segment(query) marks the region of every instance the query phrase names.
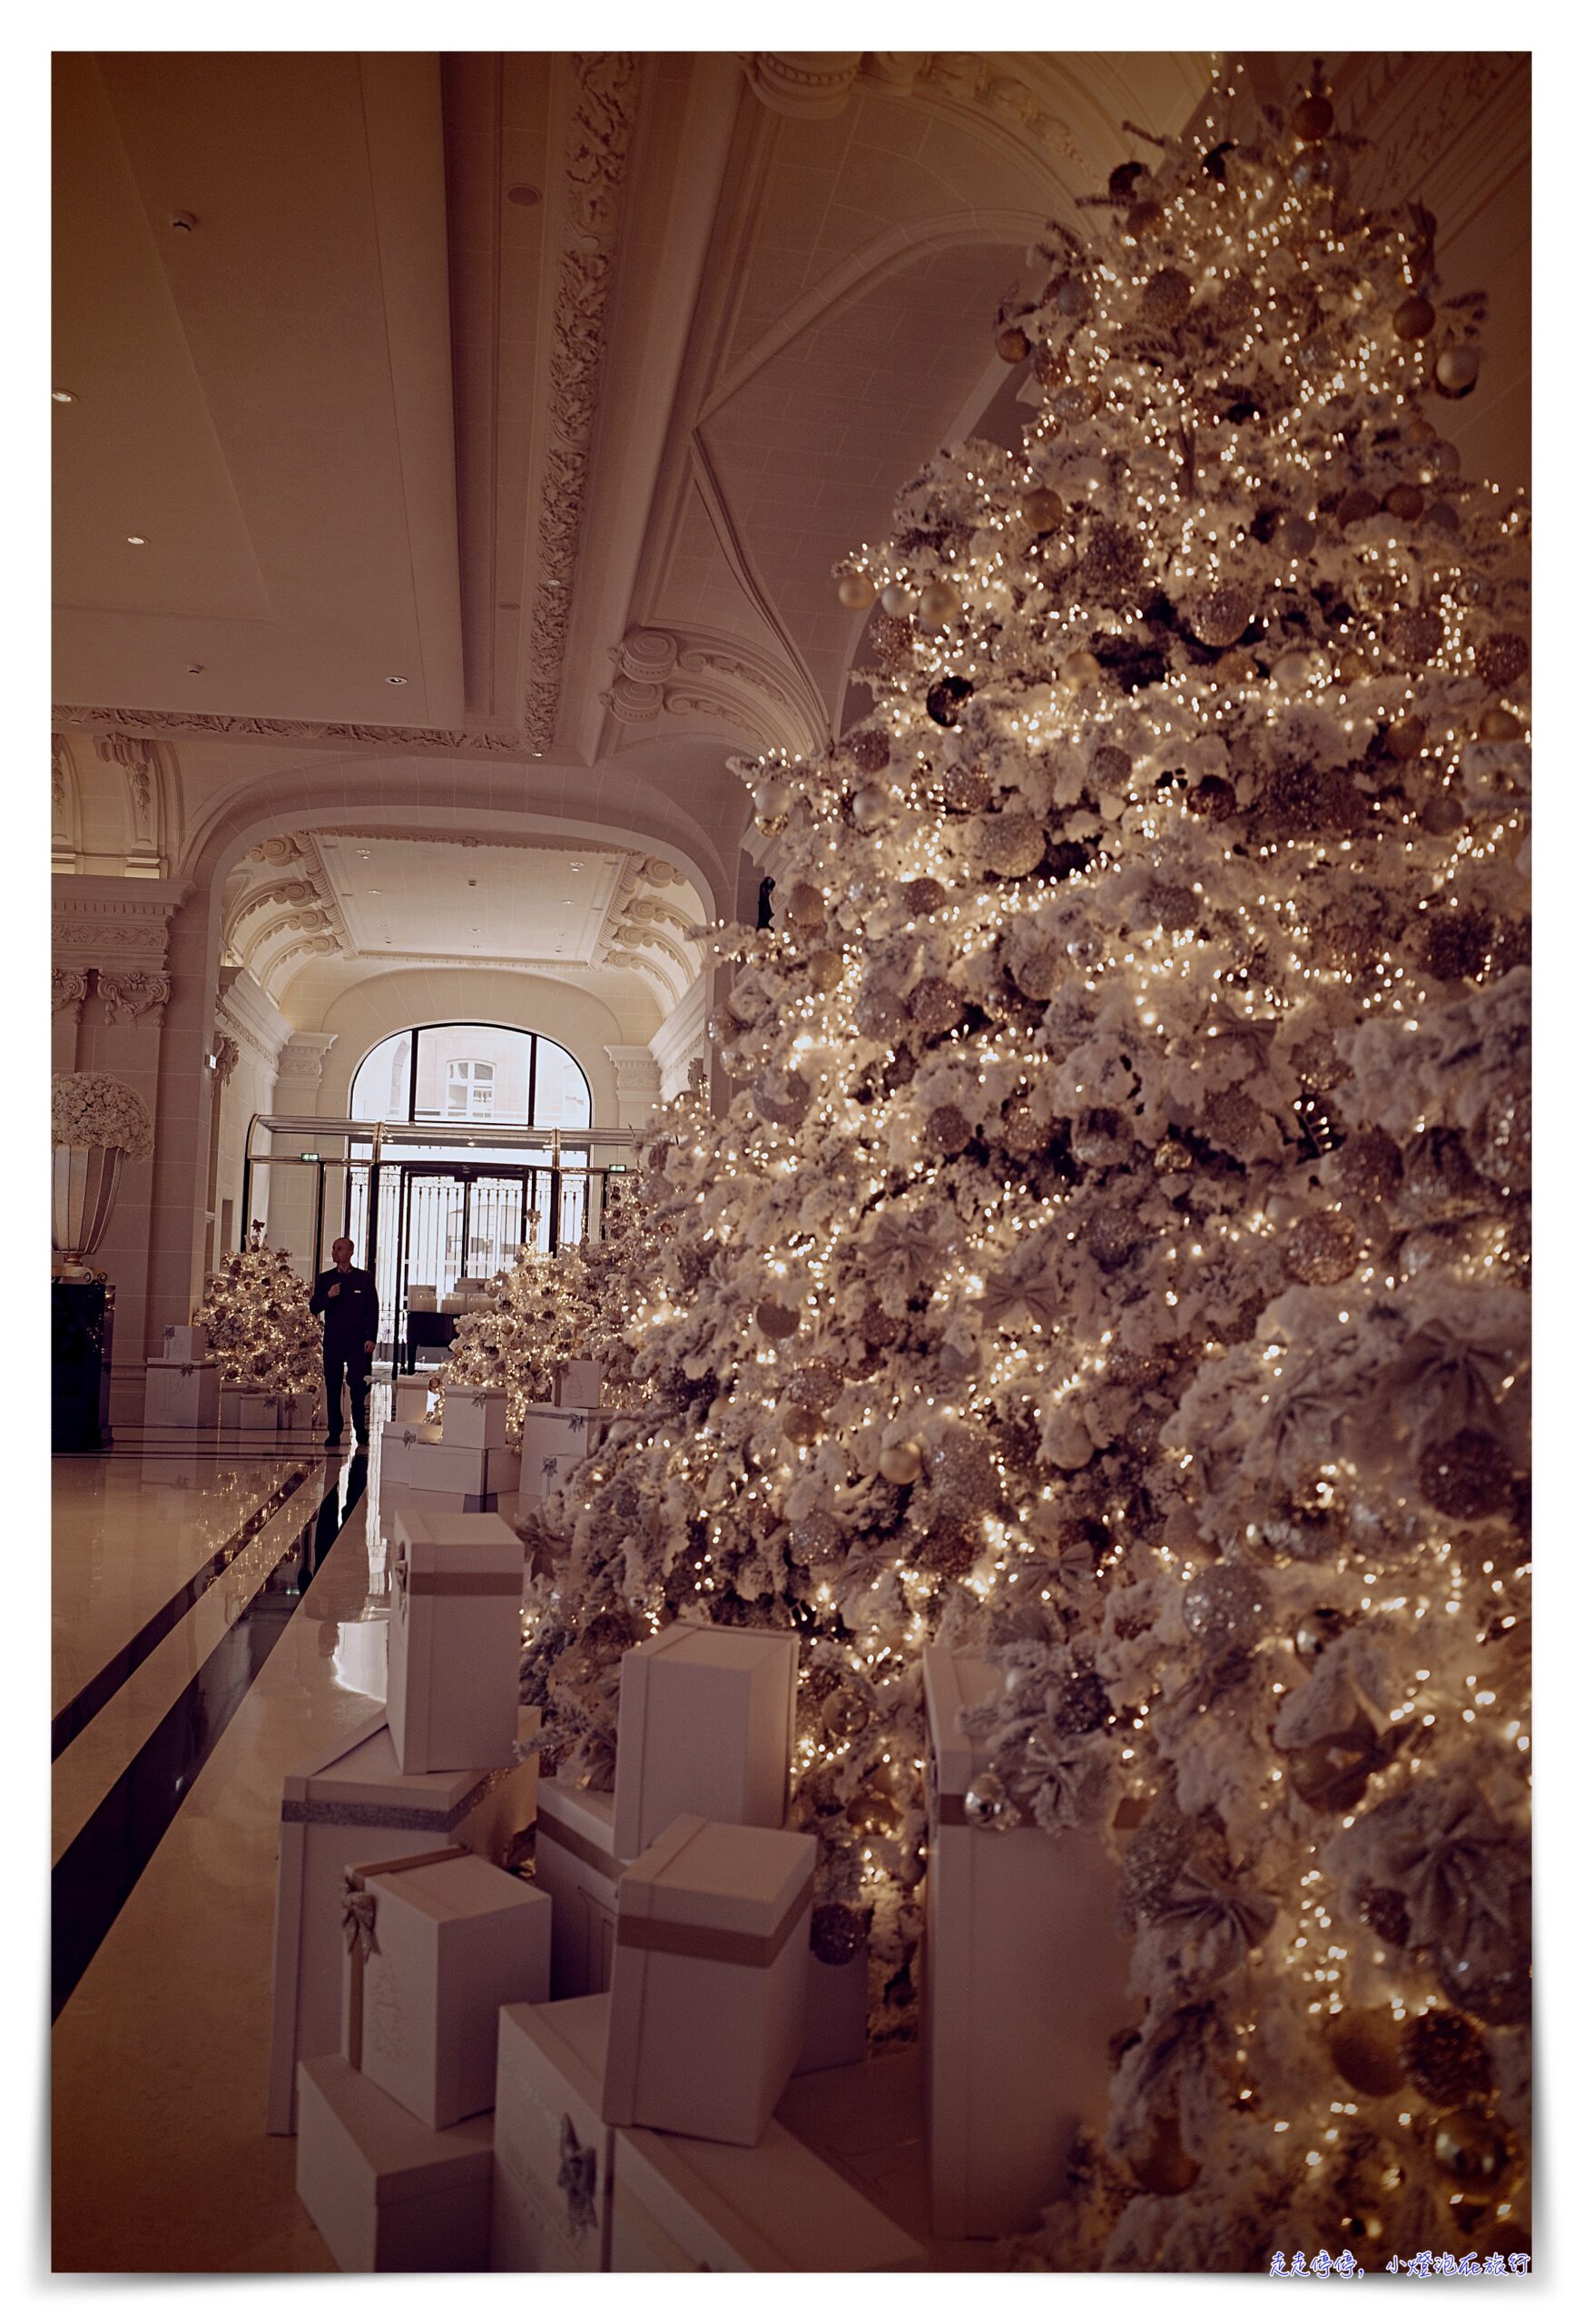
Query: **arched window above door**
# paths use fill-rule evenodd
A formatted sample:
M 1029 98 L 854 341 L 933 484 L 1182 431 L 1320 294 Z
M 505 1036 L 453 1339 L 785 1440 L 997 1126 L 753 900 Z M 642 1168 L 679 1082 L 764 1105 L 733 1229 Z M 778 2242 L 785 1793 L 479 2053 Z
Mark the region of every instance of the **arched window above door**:
M 590 1084 L 572 1053 L 546 1037 L 517 1028 L 482 1023 L 447 1022 L 412 1027 L 389 1035 L 367 1054 L 353 1078 L 348 1109 L 354 1119 L 404 1123 L 516 1125 L 565 1131 L 588 1128 L 594 1120 Z

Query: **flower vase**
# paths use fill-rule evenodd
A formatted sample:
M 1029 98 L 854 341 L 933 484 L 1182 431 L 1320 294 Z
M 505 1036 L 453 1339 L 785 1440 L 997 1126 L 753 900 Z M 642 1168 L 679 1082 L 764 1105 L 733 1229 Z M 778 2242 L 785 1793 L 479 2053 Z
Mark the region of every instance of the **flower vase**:
M 52 1238 L 54 1255 L 52 1272 L 56 1277 L 78 1282 L 93 1280 L 93 1270 L 84 1264 L 101 1244 L 112 1216 L 124 1156 L 121 1147 L 55 1146 L 53 1149 L 53 1201 Z

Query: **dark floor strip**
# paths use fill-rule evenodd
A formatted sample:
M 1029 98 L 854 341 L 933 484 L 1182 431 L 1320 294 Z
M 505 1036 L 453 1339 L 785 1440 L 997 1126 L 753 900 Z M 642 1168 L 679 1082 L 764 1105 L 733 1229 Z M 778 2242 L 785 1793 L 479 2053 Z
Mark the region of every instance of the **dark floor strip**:
M 52 1875 L 52 2020 L 59 2015 L 141 1876 L 193 1782 L 238 1710 L 320 1565 L 364 1493 L 367 1462 L 359 1453 L 320 1505 L 316 1515 L 287 1547 L 255 1595 L 60 1859 Z
M 308 1478 L 310 1468 L 300 1465 L 290 1472 L 247 1518 L 241 1526 L 58 1713 L 52 1718 L 52 1763 L 85 1728 L 254 1537 Z

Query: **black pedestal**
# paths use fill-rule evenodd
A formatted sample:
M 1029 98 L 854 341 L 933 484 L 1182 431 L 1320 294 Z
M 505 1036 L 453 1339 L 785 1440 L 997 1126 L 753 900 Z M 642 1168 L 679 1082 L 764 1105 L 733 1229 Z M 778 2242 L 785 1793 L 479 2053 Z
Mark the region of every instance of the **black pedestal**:
M 52 1451 L 58 1453 L 95 1451 L 110 1443 L 109 1406 L 113 1316 L 113 1289 L 103 1278 L 84 1283 L 52 1281 Z

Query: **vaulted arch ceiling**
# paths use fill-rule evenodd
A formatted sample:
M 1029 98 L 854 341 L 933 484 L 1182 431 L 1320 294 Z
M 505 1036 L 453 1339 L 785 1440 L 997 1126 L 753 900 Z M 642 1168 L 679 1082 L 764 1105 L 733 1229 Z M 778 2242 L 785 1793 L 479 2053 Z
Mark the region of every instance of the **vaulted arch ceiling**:
M 221 812 L 323 761 L 346 812 L 400 795 L 431 834 L 450 800 L 487 798 L 490 819 L 634 832 L 699 865 L 701 906 L 732 908 L 746 806 L 724 761 L 746 746 L 813 747 L 837 724 L 862 619 L 836 604 L 831 562 L 885 523 L 896 490 L 938 445 L 971 428 L 1015 431 L 1018 384 L 992 355 L 994 309 L 1022 278 L 1027 242 L 1141 145 L 1128 121 L 1167 133 L 1190 120 L 1209 80 L 1207 55 L 560 55 L 64 54 L 55 63 L 56 404 L 57 866 L 119 870 L 136 851 L 188 872 Z M 1377 142 L 1359 172 L 1439 209 L 1446 271 L 1494 296 L 1484 383 L 1443 422 L 1470 465 L 1515 483 L 1526 477 L 1528 68 L 1519 55 L 1377 55 L 1329 59 L 1342 117 Z M 95 747 L 106 736 L 160 745 L 160 832 L 133 839 L 136 803 L 96 806 L 93 787 L 127 786 L 126 753 Z M 674 977 L 670 929 L 634 921 L 628 974 Z M 345 911 L 278 937 L 343 948 Z M 1253 69 L 1278 89 L 1308 60 L 1260 58 Z M 521 950 L 555 957 L 536 927 Z

